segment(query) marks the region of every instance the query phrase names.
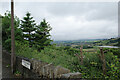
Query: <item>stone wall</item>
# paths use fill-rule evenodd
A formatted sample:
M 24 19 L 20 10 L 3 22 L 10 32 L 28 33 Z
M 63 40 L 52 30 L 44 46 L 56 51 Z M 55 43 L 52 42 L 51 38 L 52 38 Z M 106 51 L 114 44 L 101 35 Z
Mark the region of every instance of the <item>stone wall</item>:
M 22 77 L 29 78 L 81 78 L 81 73 L 78 72 L 74 73 L 70 73 L 70 70 L 60 66 L 53 66 L 55 65 L 51 63 L 49 64 L 45 62 L 38 60 L 34 59 L 30 59 L 22 57 L 17 56 L 16 59 L 16 70 L 18 70 L 22 75 Z M 6 62 L 7 60 L 10 64 L 10 54 L 5 51 L 3 51 L 3 57 L 6 58 Z M 27 68 L 22 65 L 22 60 L 23 60 L 27 61 L 31 63 L 30 68 L 30 69 Z

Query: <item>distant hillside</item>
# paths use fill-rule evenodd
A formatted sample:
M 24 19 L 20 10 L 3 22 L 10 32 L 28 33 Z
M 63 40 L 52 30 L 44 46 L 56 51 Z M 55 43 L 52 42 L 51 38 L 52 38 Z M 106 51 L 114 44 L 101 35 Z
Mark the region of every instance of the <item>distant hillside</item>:
M 77 47 L 75 46 L 80 47 L 80 45 L 89 46 L 93 47 L 91 46 L 120 46 L 120 38 L 112 38 L 110 39 L 90 39 L 78 40 L 74 40 L 60 41 L 55 41 L 51 44 L 55 43 L 57 46 L 66 46 Z
M 82 39 L 80 40 L 62 40 L 58 41 L 60 40 L 56 41 L 58 40 L 54 41 L 52 42 L 54 43 L 59 43 L 57 44 L 62 43 L 75 43 L 86 42 L 90 42 L 102 40 L 104 39 Z
M 66 40 L 58 41 L 54 41 L 52 44 L 54 43 L 58 45 L 56 46 L 62 46 L 60 45 L 65 46 L 78 45 L 89 45 L 96 41 L 104 40 L 102 39 L 82 39 L 80 40 Z
M 103 45 L 116 46 L 120 46 L 120 38 L 113 38 L 109 39 L 101 40 L 93 42 L 94 45 L 105 46 Z

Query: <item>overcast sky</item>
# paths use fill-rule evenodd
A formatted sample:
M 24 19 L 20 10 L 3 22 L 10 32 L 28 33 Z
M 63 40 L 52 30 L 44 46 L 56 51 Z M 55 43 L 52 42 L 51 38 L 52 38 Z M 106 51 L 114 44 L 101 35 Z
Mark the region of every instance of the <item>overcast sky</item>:
M 32 15 L 38 24 L 39 24 L 42 19 L 45 18 L 52 28 L 52 31 L 50 32 L 52 36 L 50 37 L 54 40 L 70 40 L 89 39 L 99 39 L 117 37 L 118 35 L 118 3 L 116 2 L 43 2 L 16 2 L 15 5 L 15 15 L 16 15 L 21 19 L 24 17 L 27 11 L 31 12 Z M 10 12 L 10 3 L 6 2 L 7 3 L 0 3 L 1 6 L 2 4 L 2 9 L 0 12 L 0 14 L 4 14 L 6 10 L 9 10 Z

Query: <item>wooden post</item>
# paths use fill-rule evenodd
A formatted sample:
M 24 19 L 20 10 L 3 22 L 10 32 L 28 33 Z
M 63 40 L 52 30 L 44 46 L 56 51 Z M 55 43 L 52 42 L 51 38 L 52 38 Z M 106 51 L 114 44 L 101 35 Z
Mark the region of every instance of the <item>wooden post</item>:
M 81 54 L 80 52 L 81 58 L 81 66 L 83 63 L 83 50 L 82 52 L 83 46 L 82 47 L 81 45 L 80 50 Z
M 103 48 L 100 48 L 101 57 L 102 63 L 103 74 L 106 75 L 106 63 L 104 55 Z
M 80 57 L 78 53 L 77 54 L 73 54 L 78 57 L 79 62 L 80 61 Z
M 15 44 L 14 31 L 14 4 L 13 0 L 11 0 L 11 65 L 12 73 L 14 73 L 15 65 Z

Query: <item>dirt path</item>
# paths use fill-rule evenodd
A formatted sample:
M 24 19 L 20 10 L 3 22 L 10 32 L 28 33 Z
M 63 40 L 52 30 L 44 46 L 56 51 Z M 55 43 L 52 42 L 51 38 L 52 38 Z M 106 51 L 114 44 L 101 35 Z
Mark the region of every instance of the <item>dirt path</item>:
M 0 44 L 0 80 L 2 79 L 2 46 Z
M 0 66 L 2 67 L 2 79 L 4 80 L 6 78 L 18 78 L 14 75 L 13 75 L 11 71 L 10 60 L 7 60 L 11 58 L 7 58 L 11 56 L 5 56 L 3 51 L 2 55 L 2 59 L 1 61 L 0 59 L 0 64 L 2 60 L 2 63 Z

